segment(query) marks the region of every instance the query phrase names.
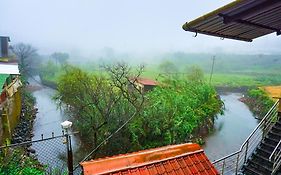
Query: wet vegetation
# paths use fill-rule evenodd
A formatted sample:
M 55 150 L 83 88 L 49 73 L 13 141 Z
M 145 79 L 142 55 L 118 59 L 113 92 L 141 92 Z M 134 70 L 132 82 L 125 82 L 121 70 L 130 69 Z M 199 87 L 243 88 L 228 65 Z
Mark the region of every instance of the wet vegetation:
M 41 175 L 45 174 L 45 168 L 39 163 L 40 162 L 33 157 L 32 157 L 26 154 L 25 150 L 23 149 L 18 148 L 12 149 L 6 148 L 8 149 L 3 149 L 0 153 L 0 175 L 8 175 L 6 174 L 13 175 L 25 174 L 32 175 Z
M 252 89 L 248 91 L 248 93 L 246 97 L 243 101 L 246 103 L 254 114 L 255 116 L 256 114 L 257 118 L 262 119 L 270 109 L 273 105 L 274 104 L 274 100 L 268 96 L 268 94 L 262 90 L 258 88 L 254 89 Z
M 197 132 L 199 127 L 209 124 L 211 128 L 217 113 L 221 112 L 222 103 L 218 97 L 213 87 L 204 82 L 202 71 L 198 68 L 192 69 L 186 78 L 179 78 L 168 76 L 163 76 L 157 87 L 150 91 L 145 93 L 138 89 L 129 77 L 141 77 L 144 67 L 140 66 L 136 71 L 126 64 L 122 63 L 118 63 L 110 66 L 103 66 L 103 74 L 90 73 L 72 66 L 64 66 L 65 72 L 58 79 L 58 91 L 55 98 L 68 113 L 71 121 L 73 121 L 76 128 L 81 134 L 81 138 L 84 144 L 89 145 L 94 148 L 118 130 L 122 125 L 126 124 L 117 134 L 108 141 L 104 147 L 98 152 L 98 156 L 104 156 L 122 153 L 171 144 L 182 143 L 192 139 L 196 140 L 199 134 Z

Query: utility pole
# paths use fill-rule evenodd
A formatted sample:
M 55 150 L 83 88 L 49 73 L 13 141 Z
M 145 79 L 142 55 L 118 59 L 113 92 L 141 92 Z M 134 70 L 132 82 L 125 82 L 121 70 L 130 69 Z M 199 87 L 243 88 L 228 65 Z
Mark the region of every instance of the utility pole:
M 215 56 L 213 56 L 212 61 L 211 73 L 210 76 L 209 83 L 211 83 L 213 73 L 215 61 Z

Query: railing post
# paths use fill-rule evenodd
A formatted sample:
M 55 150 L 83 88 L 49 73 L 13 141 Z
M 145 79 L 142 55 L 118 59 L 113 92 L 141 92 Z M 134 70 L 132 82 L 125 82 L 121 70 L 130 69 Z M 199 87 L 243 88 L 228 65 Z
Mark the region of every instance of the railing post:
M 238 173 L 239 159 L 240 153 L 238 153 L 236 162 L 235 175 L 239 174 Z
M 247 156 L 248 150 L 249 140 L 247 140 L 246 145 L 245 155 L 244 160 L 244 164 L 245 164 L 247 160 Z
M 73 175 L 73 158 L 72 149 L 71 140 L 71 136 L 67 134 L 65 135 L 67 140 L 67 141 L 66 145 L 67 143 L 67 151 L 68 167 L 68 173 L 69 175 Z
M 278 102 L 278 112 L 281 112 L 281 97 L 279 97 Z
M 267 123 L 267 119 L 266 117 L 263 124 L 262 135 L 262 139 L 264 139 L 266 131 L 265 132 Z
M 224 173 L 225 161 L 225 160 L 224 158 L 222 169 L 221 175 L 225 174 Z
M 61 123 L 62 129 L 65 131 L 64 134 L 66 140 L 67 152 L 67 158 L 68 162 L 67 160 L 68 166 L 68 175 L 73 175 L 73 156 L 72 152 L 71 139 L 70 135 L 68 133 L 68 128 L 69 130 L 72 125 L 72 122 L 66 121 L 65 121 Z

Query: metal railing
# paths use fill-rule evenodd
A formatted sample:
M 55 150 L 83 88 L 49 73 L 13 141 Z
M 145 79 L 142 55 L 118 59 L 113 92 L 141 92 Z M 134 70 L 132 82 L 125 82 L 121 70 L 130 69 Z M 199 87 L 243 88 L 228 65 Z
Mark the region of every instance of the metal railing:
M 235 174 L 235 175 L 239 173 L 244 165 L 255 150 L 262 140 L 270 130 L 273 125 L 274 125 L 278 118 L 278 109 L 279 101 L 277 101 L 271 108 L 260 122 L 244 142 L 241 146 L 239 150 L 233 153 L 214 161 L 213 164 L 220 173 L 222 175 Z
M 272 153 L 269 158 L 270 161 L 274 163 L 273 164 L 272 175 L 276 173 L 278 170 L 281 164 L 281 139 L 279 142 Z

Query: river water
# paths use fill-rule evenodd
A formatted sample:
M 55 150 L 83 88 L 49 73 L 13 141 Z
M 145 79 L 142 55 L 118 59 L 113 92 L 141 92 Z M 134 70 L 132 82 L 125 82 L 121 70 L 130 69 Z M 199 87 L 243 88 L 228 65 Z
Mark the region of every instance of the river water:
M 225 105 L 225 110 L 223 115 L 219 115 L 215 123 L 215 128 L 214 132 L 205 139 L 206 143 L 203 148 L 209 159 L 212 161 L 227 155 L 238 150 L 243 142 L 254 129 L 258 125 L 258 120 L 256 120 L 251 112 L 247 106 L 238 99 L 242 97 L 242 94 L 238 93 L 227 93 L 220 96 L 223 101 Z
M 225 111 L 223 115 L 219 115 L 215 122 L 215 129 L 213 133 L 208 136 L 205 140 L 205 144 L 203 147 L 205 152 L 211 161 L 215 160 L 233 152 L 238 150 L 243 142 L 255 127 L 258 123 L 258 122 L 245 104 L 239 101 L 243 94 L 237 93 L 228 93 L 220 95 L 225 105 Z M 55 93 L 55 91 L 47 87 L 41 86 L 40 90 L 33 92 L 33 94 L 36 98 L 37 103 L 38 111 L 37 117 L 34 124 L 34 135 L 33 140 L 40 139 L 42 134 L 47 137 L 50 137 L 53 131 L 56 135 L 61 135 L 61 128 L 60 123 L 65 119 L 63 113 L 57 107 L 56 103 L 52 99 Z M 30 84 L 35 84 L 39 86 L 39 84 L 34 81 Z
M 52 89 L 45 86 L 42 86 L 40 80 L 39 76 L 35 77 L 29 80 L 30 85 L 35 86 L 35 87 L 40 90 L 33 91 L 33 95 L 36 99 L 36 107 L 38 108 L 38 112 L 35 119 L 33 129 L 33 133 L 34 135 L 33 140 L 37 140 L 41 138 L 42 133 L 45 139 L 52 136 L 52 132 L 53 132 L 55 136 L 62 135 L 61 121 L 62 123 L 65 119 L 64 115 L 65 116 L 62 110 L 60 110 L 54 100 L 52 100 L 52 99 L 55 94 L 55 90 Z

